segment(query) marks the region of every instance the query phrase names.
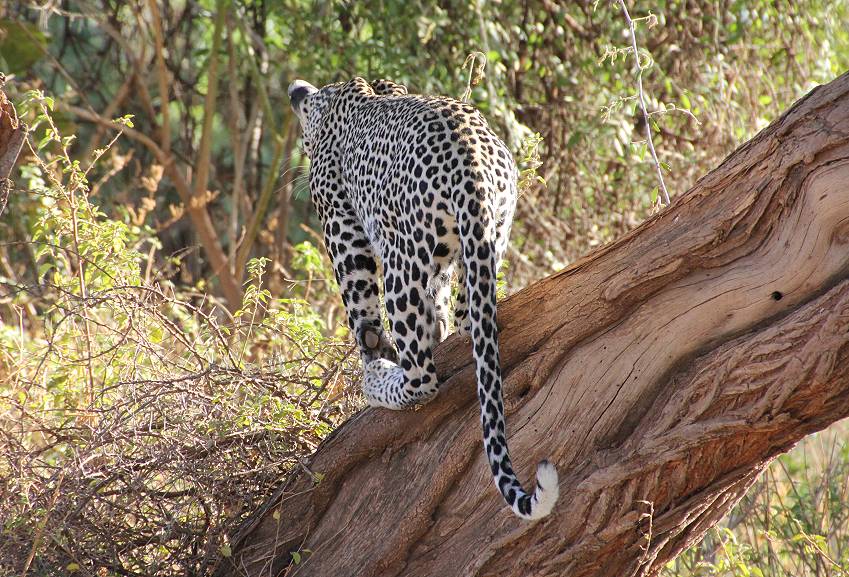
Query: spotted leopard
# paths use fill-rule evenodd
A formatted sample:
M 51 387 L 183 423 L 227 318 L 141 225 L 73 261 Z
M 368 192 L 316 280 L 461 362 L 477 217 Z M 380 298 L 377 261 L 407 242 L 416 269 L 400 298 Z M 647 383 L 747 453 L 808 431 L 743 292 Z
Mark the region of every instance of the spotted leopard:
M 509 151 L 473 106 L 450 98 L 410 95 L 405 87 L 383 79 L 371 83 L 356 79 L 319 88 L 298 79 L 288 89 L 291 105 L 301 124 L 304 151 L 311 160 L 309 175 L 311 196 L 323 227 L 326 248 L 331 258 L 351 328 L 360 349 L 364 370 L 364 395 L 370 404 L 399 410 L 432 400 L 439 388 L 432 354 L 434 346 L 447 336 L 451 279 L 456 269 L 460 284 L 453 314 L 457 330 L 472 337 L 485 450 L 497 489 L 515 514 L 529 520 L 549 515 L 559 495 L 556 469 L 545 460 L 538 465 L 534 494 L 525 493 L 513 470 L 507 448 L 496 315 L 496 273 L 505 252 L 517 197 L 517 168 Z M 383 265 L 385 306 L 392 339 L 384 331 L 378 290 L 378 259 Z

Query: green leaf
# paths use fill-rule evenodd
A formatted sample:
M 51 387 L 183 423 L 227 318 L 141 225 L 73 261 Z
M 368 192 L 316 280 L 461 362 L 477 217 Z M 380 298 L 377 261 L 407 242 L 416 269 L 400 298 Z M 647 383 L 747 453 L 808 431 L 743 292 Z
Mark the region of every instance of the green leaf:
M 113 119 L 113 122 L 124 125 L 133 129 L 134 125 L 131 119 L 134 118 L 134 114 L 127 114 L 120 117 Z
M 660 133 L 660 129 L 659 125 L 656 120 L 652 117 L 650 117 L 650 124 L 652 128 L 656 133 Z
M 38 266 L 37 274 L 37 278 L 41 279 L 45 276 L 47 272 L 51 270 L 54 266 L 54 264 L 48 261 L 43 263 Z M 46 248 L 43 252 L 47 252 Z M 39 257 L 40 259 L 40 254 Z
M 43 149 L 51 142 L 55 139 L 52 129 L 47 129 L 45 132 L 45 136 L 40 140 L 36 148 L 40 151 Z

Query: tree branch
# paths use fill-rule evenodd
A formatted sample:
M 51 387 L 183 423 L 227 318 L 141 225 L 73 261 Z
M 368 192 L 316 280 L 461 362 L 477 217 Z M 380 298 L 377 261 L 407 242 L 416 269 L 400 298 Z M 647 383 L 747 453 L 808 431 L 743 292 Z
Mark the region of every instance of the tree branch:
M 663 203 L 668 206 L 670 203 L 670 198 L 664 180 L 660 163 L 653 143 L 651 122 L 649 113 L 647 111 L 642 81 L 642 76 L 644 68 L 641 62 L 636 37 L 635 25 L 631 17 L 623 0 L 618 0 L 630 32 L 633 56 L 634 56 L 637 76 L 638 100 L 645 125 L 646 143 L 652 157 L 658 178 L 660 188 L 662 195 Z
M 4 212 L 12 185 L 10 177 L 26 137 L 27 131 L 26 125 L 20 122 L 13 104 L 7 98 L 2 88 L 6 80 L 4 75 L 0 72 L 0 216 Z
M 265 48 L 260 40 L 255 38 L 240 14 L 236 14 L 236 23 L 241 33 L 246 40 L 249 54 L 246 60 L 251 77 L 254 81 L 266 121 L 267 128 L 271 134 L 274 144 L 272 160 L 253 212 L 250 218 L 236 256 L 235 269 L 237 278 L 242 279 L 254 243 L 265 217 L 273 194 L 285 151 L 290 150 L 292 146 L 287 146 L 297 135 L 292 119 L 292 115 L 287 115 L 284 120 L 282 130 L 279 130 L 273 113 L 273 109 L 260 68 L 257 63 L 256 51 L 264 52 Z

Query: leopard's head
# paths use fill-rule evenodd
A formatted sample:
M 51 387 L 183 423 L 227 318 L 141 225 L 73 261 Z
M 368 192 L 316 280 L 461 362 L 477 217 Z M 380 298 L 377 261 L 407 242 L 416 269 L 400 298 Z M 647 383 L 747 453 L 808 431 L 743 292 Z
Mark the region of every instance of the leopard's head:
M 302 128 L 303 149 L 307 156 L 311 157 L 315 143 L 331 102 L 341 92 L 355 100 L 371 96 L 394 97 L 407 95 L 408 91 L 406 87 L 389 80 L 383 79 L 376 80 L 369 83 L 360 78 L 355 78 L 346 83 L 342 82 L 327 85 L 321 88 L 317 88 L 306 81 L 298 79 L 291 83 L 288 89 L 288 93 L 293 110 L 298 118 Z
M 329 104 L 343 83 L 330 84 L 319 89 L 306 81 L 298 79 L 291 83 L 288 89 L 290 103 L 301 125 L 302 130 L 303 150 L 309 158 L 312 154 L 312 148 L 317 137 Z

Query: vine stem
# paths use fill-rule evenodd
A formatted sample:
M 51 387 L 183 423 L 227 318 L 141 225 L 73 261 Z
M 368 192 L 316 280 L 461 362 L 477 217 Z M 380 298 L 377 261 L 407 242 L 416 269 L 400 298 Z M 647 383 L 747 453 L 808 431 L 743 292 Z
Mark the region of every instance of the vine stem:
M 72 184 L 69 188 L 69 201 L 72 224 L 72 236 L 74 248 L 77 256 L 77 264 L 78 280 L 83 311 L 83 323 L 86 345 L 86 365 L 88 381 L 87 393 L 89 410 L 94 410 L 94 380 L 92 362 L 92 341 L 89 323 L 88 304 L 87 300 L 88 296 L 85 278 L 85 260 L 82 256 L 80 250 L 77 212 L 78 206 L 75 191 L 76 186 Z
M 642 74 L 644 70 L 640 61 L 639 53 L 636 38 L 635 27 L 625 4 L 624 0 L 617 0 L 620 6 L 631 34 L 632 47 L 637 69 L 637 76 L 638 98 L 645 125 L 646 141 L 656 169 L 662 195 L 663 203 L 668 206 L 670 203 L 670 198 L 663 178 L 662 171 L 652 139 L 650 119 L 646 106 L 642 82 Z
M 91 167 L 83 173 L 79 172 L 70 158 L 67 141 L 62 140 L 42 96 L 39 105 L 43 115 L 50 127 L 54 140 L 60 144 L 62 152 L 62 159 L 65 165 L 69 170 L 69 181 L 66 188 L 62 186 L 58 178 L 51 178 L 60 190 L 64 191 L 70 208 L 72 241 L 76 257 L 78 282 L 80 293 L 83 325 L 86 348 L 87 397 L 88 411 L 93 411 L 95 402 L 92 357 L 93 352 L 91 332 L 89 324 L 88 294 L 85 278 L 85 259 L 81 253 L 77 211 L 79 206 L 77 200 L 76 192 L 79 187 L 85 195 L 85 190 L 81 188 Z M 28 142 L 31 153 L 37 158 L 36 152 Z M 94 162 L 104 153 L 99 153 Z M 115 142 L 114 138 L 107 149 Z M 46 174 L 52 174 L 47 169 Z

